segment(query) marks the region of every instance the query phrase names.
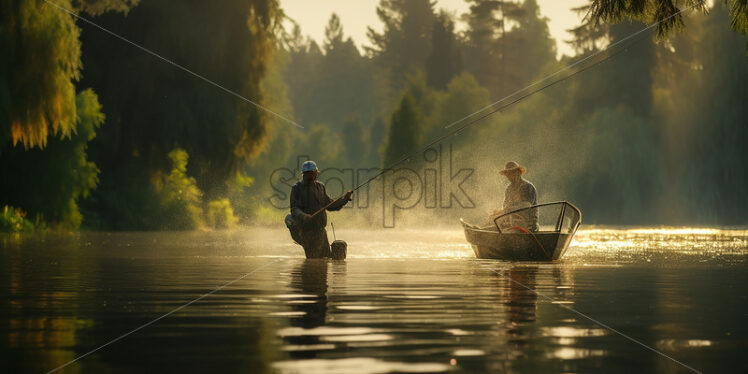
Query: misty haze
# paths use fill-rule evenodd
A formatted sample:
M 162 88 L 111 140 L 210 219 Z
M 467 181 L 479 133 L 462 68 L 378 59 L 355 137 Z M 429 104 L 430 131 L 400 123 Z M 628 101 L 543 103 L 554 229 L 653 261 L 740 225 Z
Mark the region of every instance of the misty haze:
M 748 244 L 748 6 L 742 0 L 572 0 L 368 0 L 364 1 L 234 0 L 4 0 L 0 6 L 0 295 L 2 358 L 8 372 L 259 372 L 263 373 L 614 372 L 747 372 L 741 356 L 748 344 L 745 320 Z

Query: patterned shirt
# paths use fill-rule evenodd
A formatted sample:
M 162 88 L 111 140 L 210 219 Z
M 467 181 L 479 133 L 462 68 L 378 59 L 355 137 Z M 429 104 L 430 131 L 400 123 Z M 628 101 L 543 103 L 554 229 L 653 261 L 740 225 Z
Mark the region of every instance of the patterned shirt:
M 506 189 L 503 207 L 505 213 L 515 210 L 531 206 L 537 205 L 537 194 L 535 186 L 530 182 L 520 177 L 519 182 L 510 184 Z M 523 226 L 530 231 L 538 231 L 538 208 L 534 208 L 518 212 L 523 218 L 525 222 Z
M 521 177 L 519 182 L 510 184 L 506 189 L 505 193 L 505 197 L 503 205 L 504 210 L 508 211 L 521 208 L 528 205 L 520 203 L 526 202 L 532 205 L 537 205 L 537 195 L 535 186 L 530 182 Z

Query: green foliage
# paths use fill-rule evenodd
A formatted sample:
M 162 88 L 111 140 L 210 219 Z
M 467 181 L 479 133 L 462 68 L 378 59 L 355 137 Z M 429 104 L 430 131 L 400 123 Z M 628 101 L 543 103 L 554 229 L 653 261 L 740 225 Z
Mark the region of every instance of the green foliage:
M 87 24 L 82 24 L 83 62 L 86 69 L 81 82 L 96 89 L 107 112 L 107 123 L 91 147 L 91 156 L 102 169 L 102 184 L 92 197 L 87 208 L 100 213 L 97 221 L 108 227 L 148 228 L 161 227 L 161 215 L 152 203 L 161 199 L 148 181 L 160 171 L 170 169 L 167 154 L 175 148 L 183 148 L 190 156 L 190 164 L 184 175 L 190 175 L 208 200 L 226 198 L 230 179 L 259 156 L 267 146 L 269 115 L 255 106 L 168 64 Z M 163 0 L 159 1 L 142 1 L 125 15 L 109 13 L 93 17 L 93 21 L 105 25 L 111 30 L 247 98 L 264 105 L 266 101 L 260 85 L 275 47 L 275 36 L 283 16 L 276 0 L 233 0 L 221 2 Z M 182 223 L 166 224 L 170 227 L 193 227 L 198 224 L 190 213 Z M 130 191 L 128 205 L 114 201 L 120 190 Z M 134 206 L 142 211 L 142 215 L 133 214 Z M 131 173 L 118 172 L 124 168 Z
M 449 81 L 462 70 L 462 63 L 458 40 L 454 30 L 454 22 L 448 14 L 441 12 L 433 24 L 431 36 L 432 48 L 428 59 L 426 63 L 426 68 L 429 85 L 437 89 L 444 89 Z
M 398 107 L 392 115 L 388 132 L 382 168 L 388 167 L 399 161 L 405 156 L 410 153 L 420 145 L 420 123 L 421 117 L 413 97 L 408 91 L 403 95 Z
M 304 140 L 297 149 L 299 155 L 307 155 L 322 164 L 331 166 L 336 165 L 343 147 L 341 142 L 339 133 L 335 132 L 326 124 L 311 125 L 308 129 Z
M 202 193 L 197 186 L 194 178 L 187 175 L 188 154 L 185 150 L 177 148 L 173 150 L 168 154 L 173 166 L 169 174 L 165 176 L 156 175 L 153 182 L 156 190 L 159 195 L 162 209 L 161 214 L 161 227 L 167 229 L 182 230 L 195 229 L 202 225 L 202 215 L 201 204 Z
M 659 22 L 656 26 L 657 32 L 660 37 L 667 35 L 671 30 L 684 27 L 684 19 L 686 12 L 679 13 L 681 9 L 693 8 L 708 12 L 710 6 L 706 0 L 688 0 L 680 8 L 671 0 L 641 0 L 637 1 L 617 0 L 592 0 L 589 9 L 588 18 L 596 23 L 603 22 L 619 22 L 623 19 L 634 19 L 649 23 Z M 722 0 L 721 3 L 728 8 L 730 16 L 729 23 L 733 30 L 743 33 L 743 35 L 748 36 L 748 0 Z M 745 49 L 748 53 L 748 43 Z
M 81 44 L 79 40 L 80 29 L 76 25 L 73 17 L 57 7 L 40 0 L 7 0 L 0 4 L 0 148 L 11 140 L 13 145 L 22 144 L 25 148 L 46 147 L 48 137 L 56 135 L 69 136 L 76 131 L 77 117 L 76 91 L 73 82 L 80 78 L 81 62 Z M 62 0 L 54 2 L 60 7 L 68 9 L 75 8 L 94 14 L 100 14 L 109 10 L 125 11 L 138 0 L 78 0 L 72 1 Z
M 288 42 L 289 64 L 283 73 L 285 82 L 293 82 L 289 85 L 288 96 L 293 106 L 293 111 L 300 122 L 306 124 L 328 123 L 335 131 L 342 130 L 345 122 L 352 118 L 358 118 L 367 126 L 371 124 L 374 118 L 383 114 L 383 104 L 386 100 L 386 79 L 382 79 L 383 74 L 365 57 L 361 55 L 351 38 L 345 36 L 339 18 L 334 13 L 326 28 L 326 38 L 321 48 L 314 42 L 302 38 L 300 29 L 296 28 L 295 36 Z
M 434 108 L 428 116 L 426 127 L 426 135 L 425 140 L 433 139 L 445 132 L 455 129 L 451 127 L 448 130 L 446 127 L 452 125 L 458 126 L 463 123 L 455 124 L 466 116 L 479 110 L 490 104 L 490 95 L 487 89 L 480 85 L 472 75 L 468 73 L 461 73 L 449 82 L 444 92 L 438 92 L 435 98 Z M 457 138 L 452 141 L 458 141 L 463 138 Z
M 211 201 L 208 205 L 206 216 L 207 226 L 214 229 L 227 229 L 235 227 L 238 220 L 234 215 L 234 212 L 228 199 L 221 199 L 219 200 Z
M 582 150 L 578 152 L 579 159 L 568 172 L 575 177 L 571 180 L 566 181 L 568 193 L 588 216 L 601 223 L 627 223 L 652 224 L 656 223 L 652 216 L 642 216 L 642 212 L 650 211 L 656 198 L 663 196 L 659 183 L 660 157 L 658 153 L 657 134 L 647 121 L 638 117 L 626 106 L 619 106 L 615 108 L 601 108 L 590 115 L 577 130 L 578 139 L 573 143 L 574 148 Z
M 35 223 L 26 218 L 26 213 L 19 209 L 5 205 L 0 212 L 0 232 L 32 232 L 46 229 L 46 225 L 41 220 L 37 219 Z
M 368 153 L 367 162 L 363 165 L 369 166 L 373 165 L 376 166 L 380 165 L 386 138 L 387 127 L 383 119 L 379 116 L 370 128 L 367 140 L 368 140 Z
M 571 116 L 586 116 L 590 107 L 625 105 L 637 115 L 644 117 L 651 115 L 653 74 L 652 69 L 656 62 L 656 43 L 651 39 L 645 39 L 630 47 L 627 53 L 623 53 L 585 73 L 575 77 L 571 85 L 575 87 L 570 90 L 574 96 L 570 103 L 575 107 L 569 112 Z M 592 38 L 603 38 L 614 43 L 642 29 L 646 25 L 636 22 L 625 21 L 619 24 L 594 27 L 588 24 L 591 28 L 588 33 L 580 31 L 577 35 L 579 39 Z M 594 46 L 594 41 L 587 43 L 580 43 L 589 46 Z M 579 59 L 586 57 L 581 55 L 574 58 Z M 590 54 L 596 50 L 589 49 Z
M 71 2 L 75 9 L 89 14 L 95 16 L 102 14 L 108 11 L 112 11 L 124 13 L 126 14 L 130 9 L 138 4 L 140 0 L 72 0 Z
M 673 28 L 682 27 L 685 14 L 677 14 L 680 10 L 672 0 L 640 0 L 636 1 L 622 0 L 592 0 L 589 12 L 589 17 L 596 22 L 604 21 L 611 22 L 618 22 L 625 18 L 642 20 L 647 23 L 652 23 L 662 20 L 656 27 L 659 35 L 663 36 Z M 748 3 L 744 0 L 723 0 L 722 2 L 729 7 L 732 19 L 730 21 L 731 26 L 736 30 L 744 32 L 748 31 L 748 25 L 745 21 L 748 17 Z M 709 4 L 703 0 L 687 0 L 680 9 L 694 7 L 703 11 L 708 11 Z
M 465 68 L 482 84 L 490 90 L 493 96 L 498 96 L 508 93 L 512 88 L 517 89 L 516 82 L 510 82 L 509 77 L 513 75 L 512 69 L 519 67 L 510 65 L 511 51 L 519 51 L 518 45 L 511 45 L 507 43 L 509 41 L 507 24 L 517 21 L 521 13 L 520 9 L 517 3 L 505 1 L 487 0 L 470 0 L 470 12 L 465 15 L 468 23 L 467 38 L 465 48 Z
M 518 42 L 522 44 L 522 48 L 513 52 L 516 56 L 514 63 L 522 68 L 519 73 L 518 79 L 521 85 L 525 86 L 535 79 L 541 76 L 546 66 L 555 63 L 556 59 L 556 42 L 550 35 L 548 24 L 549 19 L 540 15 L 540 9 L 536 0 L 524 0 L 521 6 L 522 11 L 522 16 L 519 20 L 518 31 Z
M 364 141 L 364 130 L 363 126 L 359 120 L 356 118 L 345 122 L 342 132 L 341 140 L 344 148 L 344 158 L 342 166 L 355 168 L 364 163 L 367 152 L 367 145 Z
M 320 44 L 302 36 L 300 29 L 276 39 L 283 15 L 277 0 L 232 0 L 220 4 L 202 1 L 74 0 L 58 4 L 93 16 L 96 22 L 236 92 L 304 124 L 303 132 L 288 128 L 288 124 L 84 23 L 80 32 L 70 16 L 39 0 L 10 0 L 0 5 L 0 201 L 5 206 L 0 221 L 3 230 L 30 230 L 47 222 L 54 228 L 159 229 L 229 228 L 238 221 L 278 223 L 285 212 L 268 206 L 269 187 L 265 179 L 278 167 L 296 168 L 299 156 L 309 156 L 325 168 L 388 166 L 447 131 L 444 127 L 536 80 L 539 76 L 585 57 L 641 29 L 643 24 L 625 19 L 649 22 L 673 11 L 667 4 L 691 5 L 696 2 L 593 0 L 586 23 L 572 30 L 575 55 L 560 62 L 536 1 L 470 0 L 464 32 L 456 33 L 452 15 L 434 10 L 436 3 L 428 0 L 381 0 L 377 10 L 383 32 L 369 31 L 370 46 L 364 56 L 344 31 L 339 16 L 332 14 Z M 502 111 L 443 143 L 454 147 L 454 160 L 476 169 L 467 187 L 477 202 L 493 210 L 503 181 L 496 174 L 496 168 L 512 158 L 526 166 L 542 200 L 569 199 L 584 209 L 586 221 L 600 223 L 745 223 L 748 185 L 745 117 L 747 100 L 748 63 L 744 55 L 745 38 L 729 31 L 728 23 L 745 31 L 746 0 L 717 1 L 707 17 L 699 12 L 687 19 L 687 32 L 639 42 L 622 55 Z M 81 86 L 96 88 L 107 114 L 106 122 L 96 95 L 90 89 L 75 94 L 74 82 L 81 77 Z M 663 24 L 661 32 L 681 21 Z
M 80 55 L 79 30 L 69 15 L 42 1 L 36 0 L 11 0 L 0 3 L 0 147 L 12 140 L 13 145 L 20 143 L 26 148 L 35 147 L 44 148 L 49 135 L 61 134 L 67 136 L 75 130 L 76 109 L 74 80 L 78 80 L 81 66 Z M 59 5 L 69 7 L 69 1 L 62 1 Z
M 75 230 L 81 225 L 82 217 L 77 204 L 80 199 L 88 196 L 98 183 L 99 170 L 95 164 L 88 160 L 87 149 L 89 143 L 96 135 L 96 130 L 105 119 L 96 95 L 91 89 L 79 93 L 76 98 L 76 131 L 65 137 L 59 136 L 49 138 L 45 149 L 25 149 L 19 145 L 15 146 L 7 145 L 2 149 L 3 166 L 0 170 L 0 190 L 5 198 L 4 202 L 21 208 L 33 215 L 40 216 L 57 228 Z
M 746 223 L 746 213 L 744 207 L 748 205 L 748 175 L 745 171 L 748 158 L 745 145 L 748 134 L 746 123 L 748 116 L 748 90 L 745 85 L 736 83 L 748 81 L 748 60 L 741 50 L 747 39 L 731 31 L 727 26 L 728 10 L 717 2 L 708 15 L 695 16 L 689 23 L 689 33 L 679 34 L 672 39 L 672 49 L 663 49 L 657 70 L 656 101 L 656 116 L 662 136 L 661 152 L 664 159 L 663 179 L 678 181 L 659 205 L 663 218 L 683 224 L 696 217 L 706 222 L 733 225 Z
M 366 49 L 377 65 L 388 71 L 393 90 L 397 91 L 405 81 L 407 76 L 417 70 L 423 68 L 430 53 L 432 28 L 436 18 L 433 7 L 434 3 L 430 0 L 381 0 L 377 8 L 377 16 L 383 24 L 383 31 L 380 33 L 369 27 L 367 33 L 372 45 Z

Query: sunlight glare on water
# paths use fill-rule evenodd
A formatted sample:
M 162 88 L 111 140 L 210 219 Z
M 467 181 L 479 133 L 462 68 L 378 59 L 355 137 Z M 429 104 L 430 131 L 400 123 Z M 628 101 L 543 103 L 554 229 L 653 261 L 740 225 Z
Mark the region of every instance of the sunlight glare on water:
M 70 365 L 71 371 L 238 371 L 294 373 L 487 372 L 681 372 L 689 369 L 565 308 L 573 308 L 703 372 L 746 372 L 748 368 L 740 353 L 748 343 L 746 326 L 748 231 L 686 228 L 626 229 L 591 227 L 579 231 L 564 258 L 552 263 L 517 263 L 477 259 L 459 229 L 337 230 L 337 238 L 348 241 L 347 261 L 305 260 L 301 248 L 290 241 L 286 230 L 255 228 L 228 232 L 160 233 L 87 233 L 26 238 L 1 236 L 2 314 L 8 321 L 0 331 L 0 340 L 9 372 L 46 372 L 223 285 L 247 275 L 229 286 Z

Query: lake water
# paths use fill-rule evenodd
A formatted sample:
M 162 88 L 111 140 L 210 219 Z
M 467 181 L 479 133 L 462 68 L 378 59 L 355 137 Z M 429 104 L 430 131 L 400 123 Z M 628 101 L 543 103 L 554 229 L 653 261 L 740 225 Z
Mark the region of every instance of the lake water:
M 338 237 L 349 242 L 347 261 L 304 260 L 301 248 L 291 243 L 287 231 L 263 229 L 210 233 L 90 233 L 22 238 L 0 235 L 0 338 L 3 372 L 47 372 L 69 363 L 57 372 L 185 372 L 376 373 L 401 372 L 660 372 L 748 372 L 748 276 L 748 231 L 700 229 L 588 229 L 579 232 L 563 260 L 553 263 L 514 263 L 475 259 L 460 230 L 338 230 Z

